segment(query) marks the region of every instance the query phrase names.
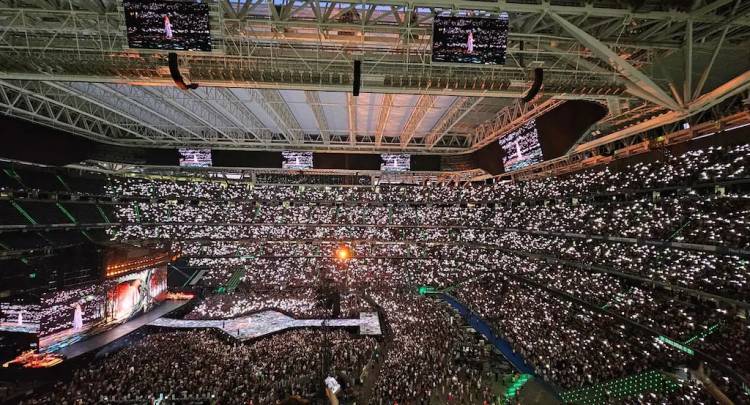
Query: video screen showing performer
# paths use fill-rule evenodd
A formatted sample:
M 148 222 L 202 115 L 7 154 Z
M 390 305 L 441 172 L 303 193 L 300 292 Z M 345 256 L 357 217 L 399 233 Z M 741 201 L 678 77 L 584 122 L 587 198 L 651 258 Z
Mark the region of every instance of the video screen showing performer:
M 209 8 L 207 3 L 199 1 L 159 1 L 125 0 L 123 3 L 127 33 L 128 45 L 131 48 L 186 51 L 203 51 L 210 52 L 212 48 L 209 21 Z
M 504 64 L 507 45 L 508 23 L 508 14 L 501 14 L 500 17 L 494 18 L 459 16 L 435 16 L 433 26 L 432 62 L 438 62 L 482 64 Z
M 543 161 L 543 155 L 535 120 L 531 119 L 516 130 L 500 138 L 499 142 L 503 152 L 503 163 L 506 173 L 515 170 Z
M 41 299 L 41 309 L 39 334 L 40 348 L 48 348 L 62 342 L 71 342 L 78 341 L 88 331 L 96 328 L 101 322 L 105 314 L 105 297 L 106 285 L 99 283 L 85 286 L 49 292 L 43 295 Z
M 39 332 L 40 310 L 40 305 L 19 300 L 8 299 L 0 302 L 0 332 L 10 332 L 36 334 Z
M 165 267 L 144 270 L 120 277 L 112 280 L 117 284 L 107 291 L 107 317 L 109 322 L 118 322 L 129 319 L 135 315 L 149 310 L 157 303 L 164 299 L 167 291 L 167 273 Z
M 166 298 L 167 289 L 167 273 L 165 265 L 143 270 L 93 284 L 84 286 L 50 292 L 42 296 L 39 335 L 39 348 L 48 351 L 55 351 L 86 338 L 105 331 L 120 323 L 124 322 L 139 314 L 149 311 L 156 304 Z

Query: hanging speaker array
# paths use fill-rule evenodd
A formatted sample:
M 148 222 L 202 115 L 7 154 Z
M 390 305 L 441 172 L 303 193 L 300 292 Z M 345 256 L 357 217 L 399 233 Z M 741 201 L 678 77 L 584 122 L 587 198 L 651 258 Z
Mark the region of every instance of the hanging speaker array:
M 543 68 L 535 68 L 534 73 L 534 80 L 531 87 L 526 94 L 522 97 L 521 101 L 525 103 L 531 101 L 538 93 L 541 88 L 543 80 Z
M 352 93 L 354 97 L 359 96 L 361 84 L 361 60 L 355 60 L 353 67 L 353 86 Z
M 193 90 L 199 87 L 198 83 L 194 83 L 186 84 L 179 70 L 178 61 L 178 57 L 176 53 L 172 52 L 168 54 L 168 64 L 170 72 L 171 77 L 175 83 L 176 86 L 182 90 Z

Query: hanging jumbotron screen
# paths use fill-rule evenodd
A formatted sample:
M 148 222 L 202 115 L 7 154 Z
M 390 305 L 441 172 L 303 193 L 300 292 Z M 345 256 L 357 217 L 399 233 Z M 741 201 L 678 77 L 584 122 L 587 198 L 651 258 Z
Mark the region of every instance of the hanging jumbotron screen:
M 505 65 L 509 21 L 507 13 L 503 13 L 498 17 L 479 17 L 439 15 L 434 18 L 432 44 L 432 62 L 458 63 L 491 65 Z
M 163 50 L 172 51 L 212 51 L 212 43 L 209 22 L 209 7 L 206 2 L 198 1 L 165 1 L 123 0 L 123 4 L 128 44 L 130 48 Z

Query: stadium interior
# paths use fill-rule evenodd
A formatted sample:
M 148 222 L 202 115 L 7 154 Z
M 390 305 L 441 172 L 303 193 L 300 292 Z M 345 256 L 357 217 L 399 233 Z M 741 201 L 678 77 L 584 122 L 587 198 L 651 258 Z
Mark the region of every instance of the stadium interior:
M 480 405 L 521 404 L 750 404 L 750 0 L 67 0 L 0 0 L 0 404 L 235 404 Z

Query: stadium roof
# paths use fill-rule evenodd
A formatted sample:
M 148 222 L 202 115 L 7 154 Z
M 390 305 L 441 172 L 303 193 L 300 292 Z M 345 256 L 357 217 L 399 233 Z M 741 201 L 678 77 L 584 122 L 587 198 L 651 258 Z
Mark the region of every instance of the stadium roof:
M 199 146 L 260 150 L 407 151 L 413 153 L 454 153 L 475 150 L 525 120 L 541 114 L 566 99 L 590 99 L 608 105 L 611 114 L 581 142 L 595 147 L 598 139 L 622 139 L 645 130 L 681 120 L 712 107 L 750 87 L 750 3 L 734 0 L 699 0 L 688 2 L 643 1 L 511 1 L 491 2 L 456 0 L 396 2 L 390 0 L 338 1 L 223 1 L 212 4 L 211 24 L 216 52 L 180 54 L 182 74 L 202 87 L 190 93 L 173 88 L 164 54 L 127 49 L 122 12 L 113 0 L 36 1 L 0 0 L 0 111 L 110 143 L 156 147 Z M 431 63 L 430 54 L 432 16 L 447 10 L 474 10 L 492 13 L 509 12 L 511 25 L 506 66 L 461 66 Z M 535 66 L 545 69 L 543 93 L 531 103 L 523 104 L 518 100 L 530 87 Z M 363 95 L 351 97 L 352 61 L 363 61 Z

